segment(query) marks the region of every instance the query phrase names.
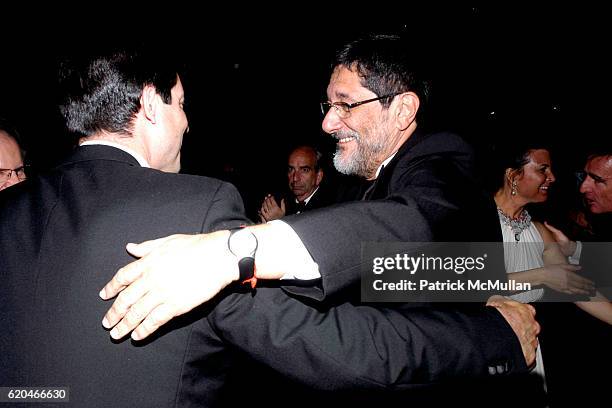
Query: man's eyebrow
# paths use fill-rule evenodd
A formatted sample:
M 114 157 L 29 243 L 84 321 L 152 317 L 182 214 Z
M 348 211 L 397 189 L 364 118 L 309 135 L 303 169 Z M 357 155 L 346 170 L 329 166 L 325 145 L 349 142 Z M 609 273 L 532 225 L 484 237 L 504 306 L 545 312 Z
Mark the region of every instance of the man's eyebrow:
M 587 175 L 593 179 L 597 181 L 605 181 L 605 179 L 593 173 L 587 172 L 586 173 Z
M 344 92 L 336 92 L 335 95 L 336 98 L 343 99 L 348 99 L 350 98 L 348 94 Z

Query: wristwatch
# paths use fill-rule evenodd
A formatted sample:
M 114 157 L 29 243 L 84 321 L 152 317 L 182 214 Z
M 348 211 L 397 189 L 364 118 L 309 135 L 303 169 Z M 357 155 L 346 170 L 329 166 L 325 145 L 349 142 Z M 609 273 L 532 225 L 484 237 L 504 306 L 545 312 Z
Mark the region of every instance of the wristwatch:
M 243 283 L 250 283 L 252 288 L 254 288 L 256 284 L 255 269 L 255 255 L 258 245 L 257 237 L 247 228 L 242 227 L 230 230 L 230 235 L 228 239 L 228 247 L 230 251 L 238 259 L 239 275 L 239 280 Z

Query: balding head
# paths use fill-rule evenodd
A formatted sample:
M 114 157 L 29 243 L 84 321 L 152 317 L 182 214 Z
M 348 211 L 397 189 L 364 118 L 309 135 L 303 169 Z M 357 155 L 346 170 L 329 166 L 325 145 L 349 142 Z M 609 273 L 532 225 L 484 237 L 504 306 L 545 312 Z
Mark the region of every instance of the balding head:
M 23 166 L 23 157 L 19 146 L 14 138 L 4 130 L 0 130 L 0 173 L 0 191 L 21 181 L 15 171 L 11 172 L 10 177 L 6 177 L 5 173 L 9 173 L 5 170 L 12 170 L 17 169 Z
M 292 151 L 288 159 L 288 179 L 289 187 L 298 201 L 302 202 L 314 192 L 321 182 L 323 177 L 323 172 L 320 166 L 321 153 L 309 146 L 300 146 Z

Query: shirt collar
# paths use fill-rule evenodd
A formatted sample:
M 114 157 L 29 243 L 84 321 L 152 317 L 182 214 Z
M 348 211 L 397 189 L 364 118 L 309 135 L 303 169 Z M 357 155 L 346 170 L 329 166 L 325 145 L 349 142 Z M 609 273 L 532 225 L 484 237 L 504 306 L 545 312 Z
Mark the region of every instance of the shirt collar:
M 137 160 L 139 164 L 143 167 L 149 168 L 151 167 L 145 158 L 133 150 L 123 145 L 111 141 L 103 140 L 89 140 L 81 143 L 80 142 L 80 146 L 97 145 L 101 145 L 113 147 L 121 150 L 129 154 Z
M 379 175 L 383 167 L 387 165 L 394 157 L 397 153 L 398 152 L 395 152 L 389 157 L 381 163 L 381 164 L 377 169 L 375 177 L 375 179 L 378 178 Z
M 318 187 L 303 201 L 305 205 L 306 204 L 307 204 L 317 191 L 318 191 L 319 187 Z M 300 203 L 299 202 L 296 198 L 296 203 Z

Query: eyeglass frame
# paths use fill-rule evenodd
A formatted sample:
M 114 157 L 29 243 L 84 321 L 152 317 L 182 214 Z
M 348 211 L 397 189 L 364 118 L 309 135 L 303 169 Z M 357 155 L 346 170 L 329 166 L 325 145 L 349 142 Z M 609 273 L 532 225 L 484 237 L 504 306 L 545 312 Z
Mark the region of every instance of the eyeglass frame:
M 8 169 L 0 168 L 0 178 L 0 182 L 4 182 L 11 179 L 13 173 L 14 171 L 18 180 L 22 181 L 27 179 L 26 169 L 30 166 L 26 164 L 23 165 L 13 169 Z M 1 178 L 3 176 L 1 176 L 5 171 L 7 175 L 5 179 Z M 19 175 L 20 171 L 23 175 L 23 178 L 20 178 Z
M 325 115 L 330 111 L 332 107 L 337 109 L 335 110 L 341 118 L 348 118 L 350 115 L 352 109 L 359 106 L 372 102 L 387 98 L 394 97 L 405 92 L 397 92 L 399 93 L 390 94 L 377 97 L 352 103 L 340 102 L 332 102 L 330 101 L 320 102 L 320 106 L 322 114 Z M 346 116 L 343 116 L 339 113 L 340 111 L 345 112 Z M 326 113 L 325 107 L 329 106 Z

